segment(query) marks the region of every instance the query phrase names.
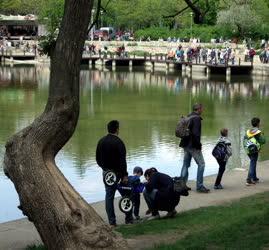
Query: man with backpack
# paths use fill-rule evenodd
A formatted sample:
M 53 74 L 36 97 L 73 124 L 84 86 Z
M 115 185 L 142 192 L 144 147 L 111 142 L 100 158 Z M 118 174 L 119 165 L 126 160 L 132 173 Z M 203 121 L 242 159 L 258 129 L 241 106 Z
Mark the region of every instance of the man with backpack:
M 196 188 L 197 192 L 208 193 L 210 190 L 206 188 L 203 184 L 203 176 L 205 165 L 205 163 L 201 149 L 202 149 L 201 138 L 201 122 L 202 120 L 201 115 L 203 111 L 203 107 L 202 104 L 195 104 L 193 107 L 193 112 L 186 117 L 185 120 L 181 119 L 176 129 L 176 136 L 181 138 L 181 143 L 178 145 L 184 149 L 184 157 L 183 164 L 181 172 L 181 176 L 187 183 L 188 177 L 188 169 L 191 163 L 191 160 L 193 157 L 198 166 Z
M 250 162 L 248 174 L 246 182 L 247 187 L 248 186 L 255 185 L 258 181 L 259 183 L 259 178 L 257 178 L 256 172 L 256 168 L 259 152 L 261 148 L 262 145 L 266 143 L 265 138 L 259 128 L 260 124 L 260 119 L 256 117 L 253 117 L 251 121 L 253 128 L 249 130 L 247 130 L 245 137 L 244 135 L 243 144 L 244 148 L 250 160 Z

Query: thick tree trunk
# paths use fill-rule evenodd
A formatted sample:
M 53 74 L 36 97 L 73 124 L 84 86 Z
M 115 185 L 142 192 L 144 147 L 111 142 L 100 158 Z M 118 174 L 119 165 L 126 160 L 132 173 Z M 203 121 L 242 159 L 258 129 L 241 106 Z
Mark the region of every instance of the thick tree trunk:
M 7 143 L 4 164 L 5 173 L 14 184 L 20 198 L 20 208 L 23 212 L 35 225 L 47 249 L 75 249 L 123 249 L 126 245 L 125 241 L 108 227 L 97 214 L 73 188 L 58 169 L 55 163 L 55 156 L 70 138 L 75 130 L 79 114 L 79 74 L 81 57 L 91 12 L 93 0 L 66 0 L 64 15 L 54 51 L 51 57 L 51 68 L 49 96 L 45 111 L 29 126 L 12 137 Z

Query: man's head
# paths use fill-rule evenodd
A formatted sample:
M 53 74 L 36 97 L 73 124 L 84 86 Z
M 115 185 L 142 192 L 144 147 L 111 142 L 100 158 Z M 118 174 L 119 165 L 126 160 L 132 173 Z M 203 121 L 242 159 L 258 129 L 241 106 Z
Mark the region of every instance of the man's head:
M 139 176 L 139 177 L 143 175 L 143 169 L 141 167 L 137 166 L 133 169 L 133 174 Z
M 260 125 L 260 119 L 258 117 L 254 117 L 253 119 L 252 117 L 251 123 L 253 127 L 259 127 Z
M 110 121 L 107 125 L 107 129 L 108 133 L 114 134 L 118 134 L 119 132 L 119 121 L 115 120 Z
M 200 104 L 197 103 L 193 105 L 193 112 L 195 112 L 199 114 L 202 114 L 203 110 L 203 106 L 204 105 Z
M 147 169 L 144 174 L 145 179 L 148 181 L 153 174 L 157 172 L 158 172 L 156 168 L 152 167 L 154 168 Z

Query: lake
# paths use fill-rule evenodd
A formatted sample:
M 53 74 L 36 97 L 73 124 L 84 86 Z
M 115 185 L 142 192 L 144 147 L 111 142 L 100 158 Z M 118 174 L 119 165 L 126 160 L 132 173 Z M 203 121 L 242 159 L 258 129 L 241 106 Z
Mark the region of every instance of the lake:
M 143 69 L 135 69 L 131 72 L 125 69 L 115 71 L 92 69 L 83 66 L 81 70 L 81 107 L 80 116 L 77 128 L 73 136 L 56 158 L 58 166 L 77 191 L 90 203 L 104 199 L 104 189 L 101 172 L 95 161 L 95 151 L 98 140 L 106 134 L 106 123 L 115 118 L 120 121 L 120 136 L 125 143 L 127 150 L 127 160 L 129 174 L 137 164 L 144 169 L 153 167 L 172 176 L 180 175 L 183 157 L 183 151 L 178 146 L 179 141 L 174 134 L 175 127 L 180 115 L 185 115 L 189 113 L 193 104 L 198 102 L 204 104 L 202 135 L 203 151 L 206 164 L 205 175 L 217 174 L 218 164 L 211 154 L 213 148 L 219 136 L 219 130 L 225 127 L 229 129 L 229 136 L 232 142 L 233 150 L 233 155 L 228 164 L 228 168 L 236 168 L 247 167 L 248 160 L 242 147 L 242 137 L 250 125 L 250 119 L 254 116 L 261 117 L 261 127 L 267 135 L 269 130 L 269 83 L 268 78 L 238 77 L 232 77 L 230 82 L 226 82 L 225 77 L 212 77 L 208 79 L 203 75 L 182 76 L 180 72 L 172 73 L 167 73 L 163 71 L 147 72 Z M 49 73 L 49 65 L 16 65 L 12 66 L 0 66 L 0 159 L 2 163 L 5 150 L 5 143 L 12 134 L 30 124 L 44 109 L 48 95 Z M 19 204 L 18 197 L 13 185 L 5 176 L 1 164 L 0 171 L 0 222 L 21 218 L 23 214 L 16 208 Z M 262 149 L 261 160 L 269 159 L 269 144 Z M 189 178 L 195 180 L 197 168 L 196 164 L 192 162 Z

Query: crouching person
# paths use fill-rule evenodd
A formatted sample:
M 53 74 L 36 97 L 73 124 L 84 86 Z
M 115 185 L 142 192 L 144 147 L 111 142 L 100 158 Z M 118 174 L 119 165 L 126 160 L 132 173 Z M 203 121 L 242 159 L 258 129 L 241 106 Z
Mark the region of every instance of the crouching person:
M 175 208 L 178 204 L 181 196 L 177 194 L 174 190 L 174 184 L 173 179 L 169 176 L 165 174 L 158 172 L 156 168 L 151 168 L 146 170 L 144 175 L 147 182 L 145 185 L 145 189 L 143 193 L 146 202 L 148 206 L 148 210 L 145 214 L 150 214 L 151 212 L 151 217 L 147 218 L 150 220 L 160 218 L 159 211 L 168 211 L 166 217 L 174 217 L 177 213 Z

